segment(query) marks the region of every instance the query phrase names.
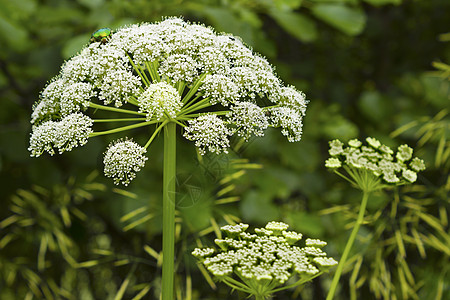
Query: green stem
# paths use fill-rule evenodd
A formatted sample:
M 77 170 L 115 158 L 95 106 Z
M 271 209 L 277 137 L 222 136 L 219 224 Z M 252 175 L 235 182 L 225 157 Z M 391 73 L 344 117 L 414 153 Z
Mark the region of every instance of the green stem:
M 340 278 L 346 261 L 361 225 L 363 223 L 364 215 L 370 192 L 363 191 L 363 196 L 359 212 L 357 219 L 343 253 L 339 263 L 335 274 L 329 291 L 326 300 L 330 300 L 333 299 Z
M 133 114 L 142 116 L 146 116 L 146 114 L 144 113 L 140 113 L 140 112 L 123 109 L 101 105 L 94 103 L 90 102 L 88 107 L 104 110 L 118 112 L 122 113 Z
M 196 93 L 203 82 L 207 74 L 208 73 L 204 73 L 200 75 L 194 83 L 192 87 L 191 87 L 189 91 L 182 100 L 182 103 L 187 103 L 192 96 Z
M 137 121 L 144 121 L 147 119 L 145 118 L 120 118 L 116 119 L 93 119 L 94 123 L 98 123 L 113 122 L 120 122 Z
M 162 278 L 162 300 L 173 300 L 174 294 L 173 281 L 174 283 L 174 254 L 175 232 L 175 194 L 176 158 L 176 124 L 170 121 L 164 128 L 164 151 L 163 174 L 163 255 Z
M 182 109 L 181 116 L 182 116 L 186 115 L 196 110 L 200 110 L 207 107 L 212 106 L 212 105 L 213 104 L 209 103 L 209 98 L 205 98 L 205 99 L 197 103 L 190 106 L 183 110 Z M 208 101 L 203 101 L 207 99 Z
M 183 115 L 183 120 L 190 120 L 190 119 L 199 117 L 203 113 L 197 113 L 193 114 L 189 114 Z M 207 112 L 210 114 L 221 115 L 225 115 L 229 113 L 231 111 L 213 111 L 211 112 Z
M 149 72 L 151 78 L 153 82 L 160 82 L 161 80 L 161 79 L 158 73 L 158 63 L 155 61 L 151 62 L 145 61 L 144 63 L 146 67 Z
M 149 125 L 156 123 L 160 122 L 159 121 L 153 120 L 151 121 L 143 122 L 131 125 L 120 127 L 113 129 L 104 131 L 96 132 L 90 134 L 89 137 L 93 137 L 97 136 L 110 134 L 117 133 L 123 131 L 137 128 Z
M 144 84 L 149 87 L 150 83 L 147 78 L 145 75 L 145 78 L 141 72 L 140 73 L 140 68 L 137 67 L 134 63 L 130 56 L 128 55 L 129 60 L 133 68 L 139 76 Z
M 309 277 L 300 279 L 296 282 L 290 285 L 274 289 L 273 289 L 269 292 L 273 293 L 287 289 L 288 289 L 299 286 L 323 274 L 322 270 L 321 272 Z
M 160 131 L 160 130 L 170 121 L 166 120 L 159 126 L 158 127 L 152 135 L 144 147 L 146 150 L 150 145 L 151 143 Z

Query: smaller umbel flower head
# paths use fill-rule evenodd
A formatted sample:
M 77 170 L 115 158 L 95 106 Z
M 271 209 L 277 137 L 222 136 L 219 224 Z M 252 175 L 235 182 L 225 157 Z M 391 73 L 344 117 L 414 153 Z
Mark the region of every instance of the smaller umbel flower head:
M 214 114 L 204 114 L 193 120 L 189 120 L 189 126 L 185 127 L 185 131 L 184 135 L 188 140 L 192 140 L 199 149 L 199 152 L 203 155 L 207 149 L 209 151 L 218 154 L 222 152 L 228 153 L 229 141 L 229 136 L 233 133 L 226 125 L 224 121 Z
M 387 146 L 382 144 L 375 138 L 369 137 L 366 139 L 368 146 L 364 146 L 361 141 L 354 139 L 348 142 L 349 147 L 344 147 L 344 143 L 338 140 L 329 141 L 330 148 L 328 153 L 332 156 L 324 162 L 326 167 L 335 171 L 347 179 L 356 186 L 363 190 L 373 190 L 381 188 L 387 185 L 397 185 L 415 182 L 417 179 L 417 172 L 425 170 L 424 162 L 418 158 L 412 158 L 413 149 L 407 145 L 403 145 L 399 146 L 395 155 L 393 150 Z M 348 177 L 338 172 L 342 167 L 350 176 Z
M 247 224 L 227 225 L 220 229 L 228 236 L 223 239 L 216 239 L 215 243 L 221 248 L 217 250 L 211 248 L 195 249 L 192 253 L 215 277 L 234 288 L 250 294 L 264 298 L 269 297 L 275 290 L 280 291 L 287 287 L 279 287 L 296 274 L 298 277 L 297 286 L 318 276 L 331 267 L 338 264 L 333 258 L 326 257 L 326 253 L 321 250 L 327 243 L 316 239 L 307 239 L 303 246 L 298 245 L 302 238 L 302 234 L 292 231 L 287 231 L 288 225 L 281 222 L 270 222 L 263 228 L 255 228 L 255 234 L 246 233 Z M 239 286 L 235 284 L 236 280 L 240 280 Z
M 145 162 L 148 158 L 143 155 L 146 153 L 146 149 L 135 142 L 131 140 L 119 140 L 110 144 L 104 155 L 104 172 L 107 177 L 113 178 L 115 184 L 123 183 L 126 187 L 136 176 L 136 172 L 141 171 L 139 170 L 145 166 Z
M 140 111 L 147 113 L 147 120 L 151 120 L 153 118 L 159 120 L 165 115 L 171 118 L 175 118 L 177 113 L 180 111 L 182 105 L 181 101 L 181 97 L 178 92 L 174 87 L 170 85 L 165 82 L 160 82 L 149 85 L 145 91 L 141 95 L 138 100 Z
M 55 154 L 54 148 L 57 148 L 60 154 L 66 151 L 71 151 L 74 147 L 86 145 L 89 136 L 92 132 L 92 120 L 87 116 L 80 113 L 76 113 L 65 116 L 61 121 L 51 121 L 53 120 L 46 121 L 39 125 L 34 126 L 30 139 L 30 145 L 28 149 L 31 153 L 31 156 L 39 157 L 46 150 L 51 156 Z

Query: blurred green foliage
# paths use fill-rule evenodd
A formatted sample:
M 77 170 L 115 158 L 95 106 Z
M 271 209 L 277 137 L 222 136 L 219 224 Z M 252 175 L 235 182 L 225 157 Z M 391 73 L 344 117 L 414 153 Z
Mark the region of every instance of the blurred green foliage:
M 450 128 L 449 105 L 450 85 L 449 0 L 172 0 L 77 0 L 0 0 L 0 202 L 3 208 L 0 212 L 0 299 L 158 299 L 160 282 L 162 147 L 160 140 L 150 148 L 148 164 L 126 191 L 92 172 L 102 170 L 101 155 L 109 141 L 99 138 L 90 140 L 88 146 L 60 156 L 31 159 L 27 151 L 31 107 L 47 81 L 57 73 L 61 64 L 88 42 L 91 32 L 102 27 L 116 28 L 129 23 L 161 20 L 162 16 L 182 15 L 188 20 L 201 22 L 242 37 L 244 41 L 268 58 L 284 81 L 304 91 L 310 101 L 305 119 L 303 141 L 291 145 L 276 131 L 246 144 L 234 140 L 234 151 L 228 156 L 208 155 L 200 158 L 189 143 L 179 139 L 177 243 L 177 299 L 240 299 L 240 295 L 215 284 L 195 263 L 189 252 L 219 234 L 219 226 L 241 220 L 258 227 L 271 220 L 285 221 L 296 231 L 329 241 L 326 252 L 339 259 L 358 209 L 360 195 L 324 168 L 328 140 L 372 136 L 393 148 L 405 142 L 416 149 L 415 155 L 426 160 L 427 168 L 414 187 L 374 196 L 369 203 L 367 217 L 341 283 L 338 299 L 444 299 L 450 292 L 450 242 L 448 221 L 450 180 Z M 323 299 L 332 276 L 323 276 L 301 290 L 280 294 L 279 299 Z

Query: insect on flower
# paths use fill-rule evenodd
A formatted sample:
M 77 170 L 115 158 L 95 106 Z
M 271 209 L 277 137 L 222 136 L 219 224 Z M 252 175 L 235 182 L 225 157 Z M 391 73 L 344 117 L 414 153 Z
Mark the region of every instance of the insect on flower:
M 91 35 L 90 42 L 90 43 L 99 42 L 103 43 L 101 44 L 106 44 L 110 39 L 112 34 L 112 30 L 109 28 L 102 28 L 97 30 Z

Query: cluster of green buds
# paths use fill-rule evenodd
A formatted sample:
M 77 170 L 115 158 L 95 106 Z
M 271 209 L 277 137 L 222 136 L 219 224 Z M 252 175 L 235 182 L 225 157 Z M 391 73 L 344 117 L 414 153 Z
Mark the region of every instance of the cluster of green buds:
M 356 139 L 350 140 L 346 148 L 340 140 L 334 140 L 329 142 L 329 153 L 332 157 L 325 161 L 325 166 L 352 183 L 362 190 L 371 191 L 391 185 L 399 185 L 416 182 L 417 178 L 417 172 L 425 170 L 425 165 L 422 159 L 412 157 L 413 149 L 406 144 L 399 146 L 396 153 L 389 147 L 380 143 L 376 138 L 368 137 L 366 140 L 367 146 L 363 145 L 362 142 Z M 349 175 L 347 176 L 339 171 L 342 169 Z
M 253 295 L 257 299 L 267 299 L 274 293 L 286 289 L 296 287 L 313 279 L 337 264 L 337 261 L 327 255 L 322 249 L 327 243 L 316 239 L 307 239 L 302 242 L 302 234 L 292 231 L 287 231 L 288 225 L 281 222 L 270 222 L 263 228 L 255 228 L 254 235 L 245 231 L 250 226 L 246 224 L 227 225 L 220 228 L 227 236 L 222 239 L 216 239 L 215 242 L 219 247 L 218 251 L 212 248 L 196 248 L 192 253 L 217 279 L 225 283 L 234 289 Z M 290 284 L 280 287 L 284 284 L 290 279 Z

